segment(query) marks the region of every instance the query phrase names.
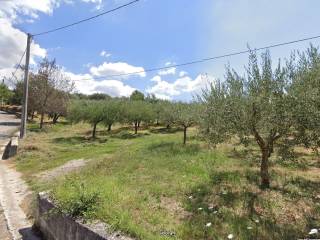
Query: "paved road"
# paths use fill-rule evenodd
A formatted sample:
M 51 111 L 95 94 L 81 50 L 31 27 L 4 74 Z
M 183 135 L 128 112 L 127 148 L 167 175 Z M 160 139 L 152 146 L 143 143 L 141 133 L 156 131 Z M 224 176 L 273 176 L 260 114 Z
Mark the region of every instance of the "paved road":
M 20 122 L 21 121 L 14 116 L 16 115 L 10 115 L 0 111 L 0 162 L 1 160 L 4 148 L 8 142 L 12 134 L 18 130 Z M 0 239 L 3 240 L 11 240 L 12 238 L 8 228 L 6 219 L 1 204 L 0 206 Z
M 27 217 L 21 206 L 25 203 L 25 199 L 30 196 L 30 192 L 26 183 L 22 179 L 20 173 L 15 170 L 14 163 L 10 160 L 0 160 L 0 236 L 0 240 L 40 240 L 32 231 L 32 224 Z M 15 115 L 11 115 L 0 111 L 0 144 L 3 146 L 9 142 L 12 135 L 19 130 L 20 120 L 15 117 Z M 0 159 L 2 158 L 2 153 L 0 147 Z
M 18 131 L 20 123 L 20 119 L 16 118 L 16 116 L 11 114 L 7 114 L 4 112 L 0 111 L 0 147 L 3 147 L 8 141 L 12 134 Z

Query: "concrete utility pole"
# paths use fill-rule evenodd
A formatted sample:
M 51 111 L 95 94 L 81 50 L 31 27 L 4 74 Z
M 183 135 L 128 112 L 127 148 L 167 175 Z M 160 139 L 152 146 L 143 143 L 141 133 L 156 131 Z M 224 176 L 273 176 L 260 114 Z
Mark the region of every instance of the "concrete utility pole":
M 21 139 L 25 137 L 26 133 L 26 129 L 28 112 L 27 108 L 28 102 L 28 95 L 29 75 L 29 69 L 30 51 L 30 47 L 32 38 L 32 34 L 28 34 L 27 41 L 26 58 L 25 67 L 24 84 L 24 88 L 22 104 L 22 113 L 20 131 L 20 137 Z

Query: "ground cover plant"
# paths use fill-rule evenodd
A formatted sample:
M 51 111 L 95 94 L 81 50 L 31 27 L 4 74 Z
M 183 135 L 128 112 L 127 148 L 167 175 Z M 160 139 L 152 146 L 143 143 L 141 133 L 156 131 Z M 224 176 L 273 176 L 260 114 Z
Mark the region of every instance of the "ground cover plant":
M 35 191 L 48 190 L 63 212 L 75 218 L 83 218 L 88 221 L 97 219 L 108 223 L 113 228 L 138 239 L 158 240 L 163 239 L 278 239 L 319 238 L 320 218 L 320 192 L 319 155 L 320 109 L 319 104 L 320 54 L 312 45 L 305 53 L 299 53 L 274 69 L 268 52 L 263 53 L 261 59 L 255 52 L 251 52 L 246 74 L 242 76 L 228 66 L 225 81 L 218 81 L 203 91 L 194 102 L 186 103 L 157 100 L 154 96 L 145 96 L 136 90 L 130 98 L 113 98 L 100 95 L 85 97 L 73 96 L 67 111 L 65 120 L 55 124 L 46 124 L 44 129 L 37 128 L 37 120 L 29 126 L 29 134 L 14 162 Z M 73 169 L 64 172 L 66 164 Z M 62 174 L 51 174 L 55 172 L 62 170 Z
M 53 196 L 70 215 L 85 217 L 89 220 L 99 219 L 108 223 L 114 228 L 139 239 L 225 239 L 232 233 L 235 239 L 289 239 L 308 236 L 310 229 L 319 225 L 320 216 L 319 189 L 320 178 L 318 169 L 313 166 L 316 156 L 311 152 L 300 151 L 301 157 L 308 158 L 308 163 L 303 167 L 282 166 L 276 163 L 280 156 L 273 156 L 271 160 L 273 181 L 271 189 L 264 191 L 259 188 L 259 151 L 251 139 L 248 149 L 240 145 L 236 139 L 210 150 L 208 145 L 197 136 L 197 130 L 191 127 L 188 144 L 184 146 L 181 140 L 182 128 L 175 131 L 159 126 L 143 130 L 136 136 L 133 129 L 117 125 L 111 132 L 101 126 L 102 130 L 98 131 L 96 139 L 91 139 L 90 125 L 86 124 L 71 125 L 60 123 L 54 127 L 47 127 L 46 132 L 28 134 L 29 144 L 24 143 L 16 160 L 18 169 L 22 171 L 30 184 L 38 191 L 51 189 Z M 84 158 L 90 160 L 87 166 L 78 172 L 55 178 L 50 181 L 44 181 L 37 177 L 39 173 L 58 166 L 76 158 Z M 79 197 L 87 204 L 79 205 Z M 83 194 L 79 196 L 79 188 Z

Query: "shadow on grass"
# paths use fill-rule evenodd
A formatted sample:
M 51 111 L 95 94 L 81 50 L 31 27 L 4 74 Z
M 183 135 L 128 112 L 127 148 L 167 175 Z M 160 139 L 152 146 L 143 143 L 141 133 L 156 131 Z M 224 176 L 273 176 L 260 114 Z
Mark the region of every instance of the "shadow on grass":
M 276 199 L 265 198 L 266 192 L 260 191 L 249 183 L 256 184 L 258 176 L 257 172 L 253 171 L 242 172 L 225 170 L 221 172 L 215 172 L 211 173 L 209 182 L 192 187 L 190 191 L 185 198 L 183 205 L 186 211 L 190 213 L 183 223 L 182 239 L 225 239 L 228 234 L 232 233 L 236 239 L 247 240 L 261 239 L 268 240 L 288 240 L 308 237 L 307 234 L 310 229 L 318 226 L 316 221 L 319 221 L 320 208 L 313 211 L 318 211 L 312 217 L 307 214 L 301 220 L 301 224 L 294 224 L 291 222 L 281 222 L 281 219 L 277 219 L 270 213 L 274 210 L 267 208 L 273 205 Z M 301 189 L 306 188 L 310 192 L 315 190 L 319 184 L 305 179 L 297 178 L 291 183 Z M 261 213 L 260 208 L 265 209 Z M 286 192 L 282 194 L 286 197 Z M 205 226 L 210 223 L 210 227 Z
M 200 148 L 199 144 L 189 144 L 185 145 L 173 142 L 162 142 L 158 143 L 154 143 L 148 146 L 147 150 L 155 153 L 157 154 L 174 155 L 172 156 L 185 154 L 188 155 L 195 155 L 199 153 L 201 149 Z
M 94 143 L 98 142 L 99 143 L 103 143 L 107 142 L 107 139 L 98 138 L 94 138 L 94 139 L 90 137 L 90 138 L 83 136 L 73 136 L 71 137 L 64 137 L 54 138 L 52 141 L 52 142 L 60 144 L 69 145 L 79 144 L 88 143 Z
M 300 177 L 295 177 L 293 178 L 285 179 L 282 185 L 280 186 L 274 186 L 273 185 L 272 190 L 277 191 L 288 196 L 290 196 L 290 198 L 297 199 L 302 198 L 300 197 L 305 197 L 312 201 L 316 202 L 315 203 L 319 202 L 319 198 L 318 194 L 320 183 L 320 181 L 314 181 Z
M 173 134 L 177 132 L 182 131 L 182 129 L 180 128 L 154 128 L 149 130 L 151 131 L 149 132 L 156 134 Z
M 126 131 L 121 131 L 115 134 L 110 135 L 111 138 L 124 139 L 122 140 L 129 139 L 133 139 L 141 137 L 151 135 L 148 133 L 139 133 L 139 132 L 136 134 Z

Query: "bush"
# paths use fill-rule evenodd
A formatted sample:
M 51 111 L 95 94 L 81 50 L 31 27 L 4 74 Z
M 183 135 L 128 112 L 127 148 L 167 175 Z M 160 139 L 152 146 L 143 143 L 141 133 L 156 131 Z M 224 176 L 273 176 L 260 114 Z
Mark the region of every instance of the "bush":
M 66 192 L 60 192 L 56 189 L 52 196 L 58 196 L 56 200 L 57 207 L 59 211 L 75 219 L 81 218 L 85 220 L 93 219 L 95 217 L 95 213 L 99 204 L 100 200 L 100 194 L 98 191 L 88 190 L 91 188 L 86 187 L 84 183 L 72 182 L 69 185 L 70 191 Z

